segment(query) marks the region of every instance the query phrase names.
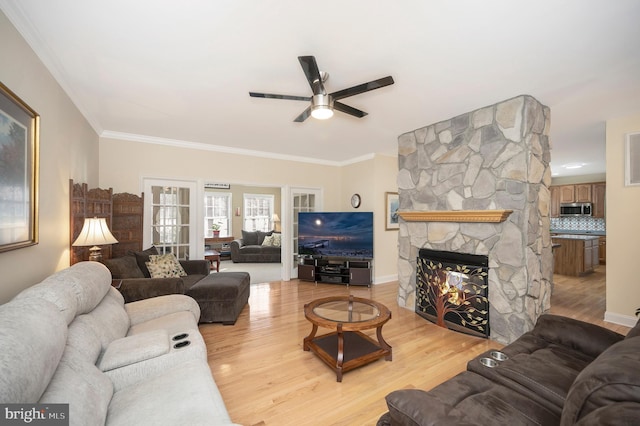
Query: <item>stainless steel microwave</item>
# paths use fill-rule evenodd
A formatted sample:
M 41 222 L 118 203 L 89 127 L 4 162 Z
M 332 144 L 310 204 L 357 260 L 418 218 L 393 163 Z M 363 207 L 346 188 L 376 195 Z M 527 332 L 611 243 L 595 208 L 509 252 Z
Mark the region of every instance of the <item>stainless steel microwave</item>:
M 560 206 L 560 216 L 592 216 L 592 203 L 562 203 Z

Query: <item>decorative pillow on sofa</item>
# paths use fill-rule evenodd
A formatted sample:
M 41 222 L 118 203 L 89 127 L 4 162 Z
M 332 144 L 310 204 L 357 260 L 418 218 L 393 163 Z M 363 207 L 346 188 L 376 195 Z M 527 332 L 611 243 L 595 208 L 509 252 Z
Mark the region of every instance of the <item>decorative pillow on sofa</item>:
M 131 255 L 127 255 L 122 257 L 109 259 L 105 259 L 101 262 L 109 268 L 113 279 L 142 278 L 144 278 L 144 274 L 140 269 L 137 263 L 135 256 Z
M 267 246 L 280 247 L 281 245 L 281 234 L 277 233 L 273 233 L 270 235 L 266 235 L 261 245 L 263 246 Z
M 275 231 L 272 235 L 273 239 L 273 241 L 272 245 L 276 247 L 281 247 L 281 234 L 279 233 L 275 233 Z
M 144 277 L 149 278 L 151 277 L 148 269 L 145 263 L 149 261 L 149 255 L 158 255 L 157 247 L 153 246 L 140 252 L 129 251 L 128 254 L 131 254 L 135 256 L 138 266 L 143 273 Z
M 246 245 L 259 245 L 260 243 L 258 240 L 258 232 L 256 231 L 248 231 L 242 230 L 242 234 L 243 244 Z
M 268 235 L 270 236 L 265 236 L 265 237 L 261 245 L 264 246 L 273 246 L 274 244 L 274 236 L 272 235 Z
M 173 253 L 162 255 L 149 255 L 149 262 L 145 262 L 150 274 L 151 278 L 160 278 L 179 277 L 188 276 Z

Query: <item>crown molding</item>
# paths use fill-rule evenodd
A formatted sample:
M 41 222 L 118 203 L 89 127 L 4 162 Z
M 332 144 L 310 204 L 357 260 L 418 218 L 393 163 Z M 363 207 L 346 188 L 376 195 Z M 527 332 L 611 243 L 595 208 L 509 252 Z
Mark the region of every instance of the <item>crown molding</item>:
M 247 156 L 252 156 L 256 157 L 316 164 L 329 166 L 340 167 L 369 160 L 375 157 L 373 153 L 343 161 L 332 161 L 319 159 L 308 157 L 295 156 L 268 152 L 244 149 L 210 144 L 150 136 L 120 132 L 105 130 L 100 134 L 100 138 L 104 138 L 159 145 L 181 148 L 224 153 Z

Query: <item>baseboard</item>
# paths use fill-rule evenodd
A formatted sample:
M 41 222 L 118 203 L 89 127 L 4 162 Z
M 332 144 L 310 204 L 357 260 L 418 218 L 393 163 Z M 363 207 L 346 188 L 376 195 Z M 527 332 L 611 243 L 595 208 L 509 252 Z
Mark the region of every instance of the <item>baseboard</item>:
M 638 321 L 638 318 L 634 316 L 624 315 L 616 313 L 605 311 L 604 321 L 629 327 L 634 327 Z
M 390 282 L 399 280 L 397 274 L 393 275 L 391 275 L 376 277 L 374 277 L 374 281 L 373 283 L 374 285 L 379 284 Z

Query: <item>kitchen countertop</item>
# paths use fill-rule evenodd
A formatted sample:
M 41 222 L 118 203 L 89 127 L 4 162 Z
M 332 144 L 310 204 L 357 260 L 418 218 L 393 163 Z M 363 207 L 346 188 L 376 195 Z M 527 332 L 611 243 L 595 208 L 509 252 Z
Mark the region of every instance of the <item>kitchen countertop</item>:
M 560 235 L 556 235 L 551 237 L 554 239 L 569 239 L 586 240 L 599 239 L 599 235 L 586 235 L 566 234 L 562 234 Z
M 587 235 L 606 236 L 606 231 L 586 231 L 572 230 L 552 229 L 550 232 L 553 234 L 560 234 L 581 235 Z

